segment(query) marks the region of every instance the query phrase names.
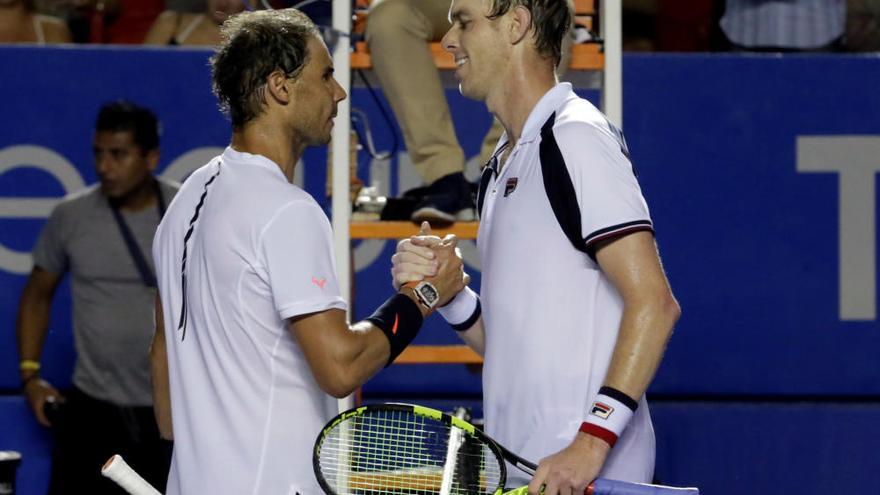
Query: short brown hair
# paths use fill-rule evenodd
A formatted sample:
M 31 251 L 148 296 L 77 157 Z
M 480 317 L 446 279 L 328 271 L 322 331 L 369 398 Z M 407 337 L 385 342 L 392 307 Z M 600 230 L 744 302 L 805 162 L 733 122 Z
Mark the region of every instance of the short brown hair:
M 540 54 L 553 60 L 555 67 L 561 62 L 562 43 L 565 36 L 570 32 L 573 16 L 573 6 L 570 0 L 492 0 L 488 18 L 493 19 L 499 18 L 517 6 L 521 6 L 527 9 L 531 14 L 532 22 L 531 29 L 534 35 L 537 49 Z
M 222 27 L 223 40 L 210 60 L 212 71 L 212 88 L 219 101 L 220 107 L 229 117 L 234 128 L 240 128 L 263 112 L 266 79 L 276 69 L 293 78 L 298 76 L 307 62 L 307 45 L 311 36 L 319 35 L 317 28 L 306 15 L 295 9 L 278 10 L 262 10 L 237 14 L 225 21 Z

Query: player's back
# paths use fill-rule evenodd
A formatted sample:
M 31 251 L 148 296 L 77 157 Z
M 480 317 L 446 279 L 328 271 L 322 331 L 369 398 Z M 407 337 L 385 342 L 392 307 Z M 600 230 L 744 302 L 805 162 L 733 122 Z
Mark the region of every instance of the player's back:
M 332 413 L 330 398 L 320 391 L 303 356 L 279 314 L 265 260 L 263 234 L 280 210 L 303 209 L 311 212 L 319 207 L 307 193 L 288 183 L 278 166 L 265 158 L 229 150 L 192 174 L 170 206 L 155 238 L 154 253 L 163 304 L 171 387 L 175 450 L 167 493 L 317 493 L 308 461 L 308 451 L 319 429 Z M 313 235 L 313 228 L 305 228 L 301 235 Z

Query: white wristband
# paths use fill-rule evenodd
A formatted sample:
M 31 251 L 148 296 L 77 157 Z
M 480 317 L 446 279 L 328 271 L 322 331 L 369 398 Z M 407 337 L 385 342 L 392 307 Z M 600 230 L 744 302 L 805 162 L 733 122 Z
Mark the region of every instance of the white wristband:
M 612 447 L 623 432 L 635 412 L 631 407 L 618 400 L 603 393 L 599 393 L 590 408 L 588 415 L 581 427 L 580 431 L 606 440 Z
M 480 309 L 479 296 L 467 286 L 462 291 L 457 294 L 451 301 L 444 306 L 437 308 L 437 312 L 441 314 L 445 320 L 457 330 L 467 330 L 467 328 L 459 328 L 464 324 L 470 322 L 469 327 L 476 321 L 475 316 L 479 316 Z

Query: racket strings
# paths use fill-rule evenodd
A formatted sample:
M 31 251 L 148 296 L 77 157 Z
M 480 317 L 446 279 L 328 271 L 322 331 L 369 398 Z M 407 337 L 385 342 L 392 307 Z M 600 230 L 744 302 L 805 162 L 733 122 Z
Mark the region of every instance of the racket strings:
M 407 411 L 379 410 L 350 418 L 336 427 L 323 441 L 319 460 L 322 473 L 329 484 L 334 487 L 339 495 L 380 493 L 407 494 L 440 493 L 445 468 L 448 488 L 444 495 L 493 493 L 501 484 L 501 467 L 495 454 L 482 442 L 462 430 L 460 434 L 452 435 L 453 429 L 446 423 Z M 450 449 L 450 439 L 459 444 Z

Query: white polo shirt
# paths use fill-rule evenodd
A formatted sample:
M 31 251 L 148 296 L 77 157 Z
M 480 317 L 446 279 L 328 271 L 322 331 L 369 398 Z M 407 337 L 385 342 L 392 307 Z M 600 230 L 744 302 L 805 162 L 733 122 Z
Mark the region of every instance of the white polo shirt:
M 311 453 L 320 428 L 336 413 L 336 402 L 319 388 L 298 344 L 286 328 L 286 318 L 346 306 L 338 288 L 328 218 L 310 195 L 288 182 L 278 166 L 266 158 L 229 149 L 191 175 L 168 208 L 155 237 L 153 249 L 164 313 L 168 354 L 175 447 L 166 494 L 240 495 L 255 494 L 309 495 L 322 493 L 313 473 Z M 180 326 L 185 294 L 185 326 Z
M 492 174 L 485 191 L 477 242 L 482 264 L 481 297 L 486 334 L 485 366 L 483 371 L 484 409 L 488 434 L 513 451 L 535 462 L 564 448 L 573 440 L 605 378 L 619 329 L 623 306 L 619 293 L 591 257 L 575 248 L 563 232 L 553 212 L 542 174 L 542 158 L 552 167 L 566 167 L 575 197 L 553 197 L 553 201 L 572 201 L 579 205 L 583 243 L 591 248 L 598 241 L 637 230 L 652 230 L 651 220 L 621 136 L 592 104 L 574 94 L 569 83 L 560 83 L 543 96 L 529 116 L 520 139 L 498 175 Z M 654 465 L 654 435 L 646 402 L 642 397 L 637 411 L 607 460 L 602 476 L 636 482 L 650 482 Z M 529 481 L 515 469 L 508 472 L 515 481 Z

